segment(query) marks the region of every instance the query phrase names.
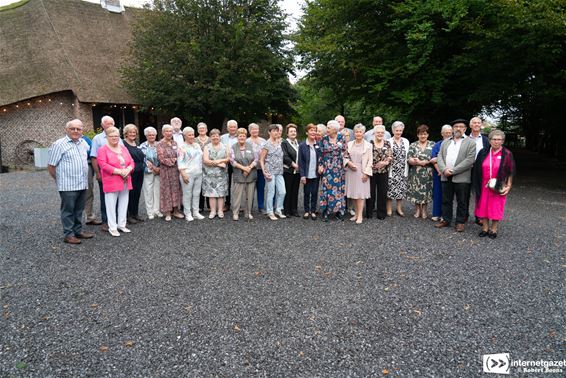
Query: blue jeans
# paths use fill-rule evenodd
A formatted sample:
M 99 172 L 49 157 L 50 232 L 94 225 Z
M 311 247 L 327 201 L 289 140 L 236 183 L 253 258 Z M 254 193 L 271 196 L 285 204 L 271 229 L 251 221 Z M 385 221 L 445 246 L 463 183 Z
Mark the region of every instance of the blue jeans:
M 266 202 L 265 202 L 267 214 L 273 214 L 273 200 L 276 194 L 276 199 L 275 210 L 278 212 L 282 212 L 283 208 L 284 200 L 286 193 L 285 184 L 284 179 L 282 174 L 278 175 L 273 175 L 270 181 L 266 180 L 267 191 Z
M 61 212 L 61 219 L 63 226 L 65 237 L 82 234 L 82 217 L 85 206 L 86 196 L 86 188 L 85 190 L 71 191 L 60 191 L 61 204 L 60 208 Z
M 257 172 L 257 179 L 256 186 L 257 192 L 258 206 L 258 210 L 262 210 L 265 209 L 264 199 L 265 191 L 265 180 L 262 169 L 258 169 Z

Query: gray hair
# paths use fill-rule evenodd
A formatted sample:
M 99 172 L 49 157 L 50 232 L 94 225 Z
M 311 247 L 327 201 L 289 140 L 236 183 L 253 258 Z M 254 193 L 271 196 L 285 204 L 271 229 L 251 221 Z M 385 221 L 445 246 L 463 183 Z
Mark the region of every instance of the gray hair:
M 187 133 L 192 133 L 194 134 L 195 132 L 193 128 L 189 126 L 187 127 L 185 127 L 182 132 L 184 137 Z
M 384 125 L 378 125 L 374 126 L 374 132 L 377 131 L 379 130 L 377 129 L 381 129 L 381 131 L 385 132 L 386 130 L 386 129 Z
M 169 130 L 172 130 L 173 132 L 174 128 L 169 124 L 164 124 L 162 127 L 162 132 Z
M 500 136 L 502 139 L 502 141 L 505 141 L 505 134 L 502 130 L 496 129 L 494 129 L 489 133 L 488 138 L 490 141 L 493 137 L 498 136 Z
M 452 132 L 452 127 L 450 125 L 446 124 L 444 125 L 443 125 L 441 129 L 441 133 L 443 133 L 443 132 L 448 130 Z
M 399 121 L 394 121 L 391 127 L 392 131 L 393 131 L 398 128 L 404 129 L 405 126 L 403 122 Z
M 101 118 L 101 126 L 103 123 L 104 125 L 106 121 L 112 121 L 112 123 L 114 123 L 114 119 L 110 116 L 106 115 Z
M 177 124 L 182 125 L 182 122 L 180 118 L 176 117 L 175 117 L 171 119 L 170 122 L 171 126 L 173 124 Z
M 197 124 L 197 130 L 201 128 L 202 127 L 204 127 L 207 131 L 208 129 L 208 127 L 206 123 L 202 122 L 201 122 Z
M 354 133 L 357 130 L 362 130 L 365 134 L 366 128 L 363 124 L 359 123 L 355 125 L 353 129 Z
M 340 126 L 337 120 L 331 120 L 327 122 L 327 129 L 332 129 L 337 132 L 340 130 Z
M 144 134 L 146 137 L 150 134 L 152 133 L 156 135 L 157 135 L 157 131 L 154 127 L 150 126 L 149 126 L 144 129 Z
M 238 124 L 237 121 L 232 119 L 232 120 L 227 121 L 227 122 L 226 126 L 228 127 L 232 124 L 234 124 L 237 128 Z
M 65 128 L 67 129 L 71 127 L 71 126 L 75 124 L 79 124 L 81 128 L 84 128 L 83 122 L 78 119 L 74 119 L 72 120 L 67 122 Z
M 250 131 L 253 129 L 259 129 L 259 125 L 256 123 L 250 123 L 248 126 L 248 131 L 252 132 Z

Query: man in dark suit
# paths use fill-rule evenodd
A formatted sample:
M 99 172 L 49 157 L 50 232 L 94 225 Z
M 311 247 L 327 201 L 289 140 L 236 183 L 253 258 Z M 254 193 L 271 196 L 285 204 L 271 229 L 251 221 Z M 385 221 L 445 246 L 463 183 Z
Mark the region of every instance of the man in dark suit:
M 464 232 L 464 224 L 468 215 L 470 194 L 471 178 L 471 172 L 476 154 L 476 146 L 473 140 L 465 136 L 466 124 L 468 123 L 463 119 L 458 119 L 450 123 L 453 128 L 453 137 L 444 141 L 441 146 L 437 162 L 439 169 L 442 173 L 441 179 L 443 192 L 442 211 L 442 220 L 434 226 L 437 228 L 450 227 L 453 216 L 453 204 L 454 196 L 456 196 L 457 205 L 455 225 L 456 231 L 460 232 Z

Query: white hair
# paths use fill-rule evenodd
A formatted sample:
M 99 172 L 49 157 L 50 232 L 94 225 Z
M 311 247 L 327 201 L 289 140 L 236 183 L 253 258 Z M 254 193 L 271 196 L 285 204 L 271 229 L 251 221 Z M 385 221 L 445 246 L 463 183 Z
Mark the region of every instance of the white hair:
M 164 124 L 162 127 L 162 132 L 166 131 L 167 130 L 174 130 L 174 128 L 169 124 Z
M 452 126 L 451 126 L 447 124 L 446 124 L 444 125 L 443 125 L 441 129 L 441 133 L 443 133 L 443 132 L 448 130 L 452 132 Z
M 375 126 L 374 127 L 374 132 L 377 131 L 379 130 L 377 129 L 382 129 L 380 130 L 385 132 L 386 130 L 386 129 L 384 125 L 377 125 Z
M 359 123 L 355 125 L 353 129 L 354 133 L 357 130 L 362 130 L 365 134 L 366 128 L 363 124 Z
M 101 125 L 105 123 L 107 121 L 112 121 L 112 123 L 114 123 L 114 119 L 110 116 L 106 115 L 101 118 Z
M 144 134 L 146 137 L 150 134 L 152 133 L 156 135 L 157 135 L 157 131 L 154 127 L 150 126 L 149 126 L 144 129 Z
M 170 124 L 177 124 L 182 125 L 182 122 L 180 118 L 176 117 L 175 117 L 170 120 Z
M 207 131 L 208 129 L 208 127 L 206 123 L 202 122 L 201 122 L 197 124 L 197 130 L 201 128 L 202 127 L 204 127 Z
M 337 133 L 340 129 L 340 126 L 337 120 L 331 120 L 327 122 L 327 129 L 332 129 L 336 131 Z
M 238 124 L 236 120 L 228 120 L 226 126 L 228 127 L 232 124 L 234 124 L 237 128 Z
M 393 131 L 398 128 L 404 129 L 405 126 L 403 122 L 399 121 L 394 121 L 391 127 L 392 131 Z
M 184 136 L 185 135 L 189 133 L 193 133 L 194 134 L 195 132 L 193 128 L 189 126 L 187 127 L 185 127 L 182 132 Z
M 253 129 L 259 129 L 259 125 L 256 123 L 250 123 L 248 126 L 248 130 L 251 131 Z
M 74 119 L 72 120 L 67 122 L 65 128 L 67 129 L 71 127 L 72 125 L 77 124 L 82 128 L 84 127 L 82 121 L 81 121 L 78 119 Z

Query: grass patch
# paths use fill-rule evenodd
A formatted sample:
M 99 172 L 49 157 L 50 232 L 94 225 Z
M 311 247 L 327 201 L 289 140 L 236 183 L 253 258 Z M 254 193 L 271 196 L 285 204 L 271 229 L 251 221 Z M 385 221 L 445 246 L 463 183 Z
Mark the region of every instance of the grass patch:
M 6 10 L 13 9 L 21 6 L 27 3 L 30 0 L 20 0 L 20 1 L 10 4 L 4 6 L 0 6 L 0 12 Z

